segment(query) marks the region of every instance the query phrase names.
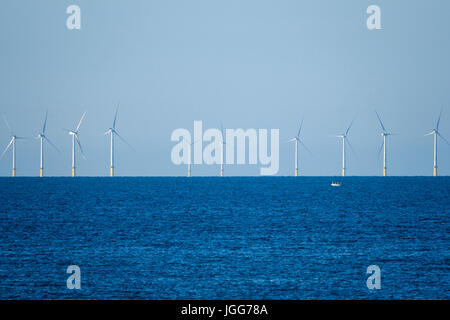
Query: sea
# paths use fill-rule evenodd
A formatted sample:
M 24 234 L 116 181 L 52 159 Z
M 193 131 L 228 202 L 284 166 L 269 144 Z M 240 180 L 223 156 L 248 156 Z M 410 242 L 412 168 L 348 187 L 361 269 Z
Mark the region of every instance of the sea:
M 450 177 L 264 177 L 146 177 L 4 178 L 0 179 L 0 299 L 325 299 L 450 299 Z M 67 267 L 76 265 L 79 269 L 79 289 L 68 288 L 68 278 L 74 274 Z M 379 268 L 378 279 L 379 289 L 368 286 L 368 278 L 374 275 L 369 266 Z M 342 181 L 341 187 L 331 187 L 331 181 Z

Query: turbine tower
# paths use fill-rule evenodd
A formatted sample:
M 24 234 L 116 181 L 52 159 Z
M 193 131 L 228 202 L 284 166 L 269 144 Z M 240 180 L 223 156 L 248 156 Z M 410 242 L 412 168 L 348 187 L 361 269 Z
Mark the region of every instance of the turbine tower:
M 117 114 L 118 112 L 119 106 L 117 106 L 112 126 L 105 133 L 105 135 L 110 134 L 110 177 L 113 177 L 114 175 L 114 135 L 116 135 L 126 144 L 132 149 L 133 149 L 131 145 L 118 133 L 115 127 L 116 127 Z
M 438 136 L 444 140 L 449 146 L 450 144 L 447 139 L 443 136 L 441 134 L 439 131 L 439 126 L 442 113 L 442 109 L 441 109 L 436 126 L 431 132 L 425 135 L 425 136 L 432 135 L 434 136 L 434 157 L 433 172 L 433 176 L 437 176 L 438 175 L 437 168 L 437 144 L 438 140 L 437 138 Z
M 44 173 L 44 154 L 43 156 L 44 148 L 44 140 L 45 140 L 54 148 L 59 152 L 59 149 L 49 140 L 45 134 L 47 120 L 48 110 L 45 115 L 45 118 L 42 130 L 37 136 L 38 139 L 40 139 L 40 177 L 43 177 Z
M 84 112 L 75 130 L 64 129 L 69 133 L 67 134 L 72 135 L 72 177 L 76 177 L 76 157 L 75 142 L 77 143 L 83 158 L 85 158 L 83 150 L 81 144 L 79 140 L 79 129 L 84 118 L 86 114 L 86 112 Z
M 345 176 L 346 164 L 346 159 L 345 154 L 346 148 L 345 150 L 346 140 L 353 152 L 354 150 L 349 140 L 348 139 L 348 134 L 353 124 L 354 120 L 352 120 L 352 121 L 345 132 L 345 133 L 335 136 L 342 139 L 342 174 L 343 178 Z
M 294 176 L 298 176 L 299 174 L 299 169 L 298 171 L 299 165 L 298 161 L 299 163 L 298 150 L 299 150 L 298 146 L 299 142 L 308 152 L 309 150 L 303 142 L 301 141 L 300 136 L 301 131 L 303 123 L 303 121 L 302 119 L 297 135 L 287 142 L 295 142 L 295 146 L 294 165 L 295 167 Z
M 7 146 L 5 148 L 3 152 L 0 156 L 0 160 L 11 146 L 12 146 L 12 177 L 16 177 L 16 140 L 26 139 L 28 138 L 16 136 L 12 130 L 7 120 L 5 115 L 3 115 L 3 119 L 11 135 L 11 139 Z
M 376 110 L 375 111 L 376 114 L 382 130 L 381 137 L 382 135 L 383 139 L 382 143 L 378 152 L 379 155 L 382 149 L 383 151 L 383 167 L 382 172 L 383 176 L 386 176 L 387 174 L 387 136 L 391 135 L 393 134 L 386 131 L 385 126 L 384 126 L 380 117 Z

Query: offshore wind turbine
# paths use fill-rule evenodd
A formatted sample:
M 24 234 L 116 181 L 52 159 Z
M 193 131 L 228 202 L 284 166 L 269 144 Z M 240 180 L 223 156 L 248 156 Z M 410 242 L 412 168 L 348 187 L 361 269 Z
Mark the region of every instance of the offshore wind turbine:
M 383 176 L 386 176 L 387 174 L 387 136 L 392 135 L 392 133 L 387 132 L 383 123 L 379 115 L 375 109 L 375 112 L 376 114 L 382 130 L 381 136 L 383 137 L 383 140 L 379 150 L 378 153 L 379 154 L 383 148 L 383 167 L 382 172 Z
M 444 140 L 449 146 L 450 144 L 446 138 L 442 136 L 440 132 L 439 131 L 439 126 L 442 113 L 442 109 L 441 109 L 436 126 L 431 132 L 425 135 L 425 136 L 432 135 L 434 136 L 434 157 L 433 172 L 433 176 L 437 176 L 438 175 L 437 168 L 437 144 L 438 140 L 437 138 L 438 136 Z
M 223 126 L 221 122 L 221 129 L 222 137 L 220 141 L 219 141 L 221 145 L 221 152 L 220 169 L 220 176 L 223 177 L 224 175 L 224 145 L 226 144 L 225 140 Z
M 79 140 L 79 129 L 84 118 L 86 114 L 86 112 L 84 112 L 75 130 L 64 129 L 69 133 L 67 134 L 72 135 L 72 177 L 76 177 L 76 157 L 75 142 L 77 143 L 83 158 L 85 158 L 83 150 L 81 144 Z
M 186 140 L 183 136 L 183 141 L 188 147 L 188 166 L 187 177 L 191 177 L 191 149 L 192 145 L 194 145 L 197 141 L 191 143 L 190 141 L 186 141 Z
M 345 176 L 346 164 L 346 159 L 345 154 L 346 148 L 345 150 L 346 141 L 351 149 L 354 150 L 349 140 L 348 139 L 348 134 L 353 124 L 354 120 L 352 120 L 352 121 L 345 132 L 345 133 L 335 136 L 342 139 L 342 174 L 343 178 Z
M 116 109 L 116 110 L 112 126 L 105 133 L 105 135 L 110 134 L 110 176 L 113 177 L 114 175 L 114 134 L 118 137 L 126 144 L 131 148 L 133 149 L 131 145 L 117 132 L 116 128 L 117 112 L 118 114 L 119 105 Z
M 303 119 L 302 119 L 297 135 L 290 140 L 288 141 L 291 142 L 295 142 L 295 150 L 294 161 L 295 167 L 294 176 L 298 176 L 299 174 L 298 166 L 299 162 L 298 151 L 299 151 L 298 144 L 300 143 L 305 149 L 309 151 L 309 150 L 303 142 L 301 141 L 300 136 L 301 131 L 303 123 Z
M 48 111 L 46 111 L 45 118 L 42 130 L 37 136 L 38 139 L 40 139 L 40 177 L 43 177 L 44 173 L 44 154 L 43 156 L 44 150 L 44 140 L 45 140 L 54 148 L 59 152 L 59 149 L 49 140 L 45 134 L 46 130 L 46 125 L 47 121 Z
M 3 119 L 11 135 L 11 139 L 7 146 L 5 148 L 3 152 L 0 156 L 0 160 L 2 158 L 8 149 L 12 146 L 12 177 L 16 177 L 16 140 L 26 139 L 28 138 L 16 136 L 12 130 L 7 120 L 5 115 L 3 115 Z

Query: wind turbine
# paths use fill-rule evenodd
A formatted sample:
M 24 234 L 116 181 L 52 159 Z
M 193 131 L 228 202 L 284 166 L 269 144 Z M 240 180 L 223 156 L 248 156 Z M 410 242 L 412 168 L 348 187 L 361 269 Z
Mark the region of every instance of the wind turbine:
M 75 130 L 64 129 L 69 133 L 67 134 L 72 135 L 72 177 L 76 177 L 76 157 L 75 142 L 77 143 L 83 158 L 85 158 L 83 150 L 81 144 L 79 140 L 79 129 L 84 118 L 86 114 L 86 112 L 84 112 Z
M 352 121 L 345 132 L 345 133 L 335 136 L 342 139 L 342 175 L 344 178 L 345 174 L 346 166 L 345 147 L 346 140 L 350 148 L 351 148 L 353 152 L 354 150 L 349 140 L 348 139 L 348 134 L 353 124 L 354 120 L 352 120 Z
M 119 106 L 117 106 L 112 126 L 105 133 L 105 135 L 110 134 L 110 176 L 113 177 L 114 175 L 114 135 L 116 135 L 126 144 L 132 149 L 133 149 L 131 145 L 119 134 L 115 128 Z
M 383 137 L 383 141 L 378 152 L 378 154 L 380 153 L 383 148 L 383 172 L 382 170 L 383 176 L 386 176 L 387 174 L 387 136 L 391 135 L 393 134 L 386 131 L 385 126 L 384 126 L 380 117 L 376 110 L 375 111 L 376 114 L 382 130 L 381 136 Z
M 442 138 L 449 146 L 450 144 L 447 139 L 442 136 L 439 131 L 439 126 L 442 113 L 442 108 L 435 128 L 429 133 L 424 136 L 433 135 L 434 135 L 434 161 L 433 172 L 433 176 L 437 176 L 437 144 L 438 140 L 437 138 L 438 136 Z
M 221 145 L 221 154 L 220 171 L 220 176 L 223 177 L 224 175 L 224 145 L 226 144 L 225 140 L 223 126 L 221 122 L 221 127 L 222 139 L 219 141 Z
M 3 119 L 11 135 L 11 139 L 1 155 L 0 154 L 0 159 L 2 158 L 8 149 L 12 146 L 12 177 L 16 177 L 16 166 L 15 164 L 16 156 L 15 152 L 16 150 L 15 143 L 16 145 L 16 140 L 26 139 L 28 138 L 16 136 L 12 130 L 7 120 L 5 115 L 3 115 Z
M 47 138 L 45 134 L 46 128 L 47 119 L 48 111 L 46 111 L 45 118 L 42 130 L 37 136 L 38 139 L 40 139 L 40 177 L 43 177 L 44 173 L 44 168 L 43 164 L 44 160 L 43 151 L 44 140 L 45 140 L 54 148 L 59 152 L 59 149 Z
M 183 141 L 188 147 L 188 168 L 187 177 L 191 177 L 191 149 L 192 145 L 193 145 L 198 141 L 195 141 L 191 143 L 190 141 L 186 141 L 186 140 L 183 136 Z
M 298 144 L 300 143 L 305 149 L 309 151 L 309 150 L 303 142 L 301 141 L 300 136 L 301 131 L 303 123 L 303 119 L 302 119 L 297 135 L 290 140 L 288 141 L 291 142 L 295 142 L 295 169 L 294 176 L 298 176 L 299 175 L 298 164 L 298 158 L 299 160 L 298 153 Z

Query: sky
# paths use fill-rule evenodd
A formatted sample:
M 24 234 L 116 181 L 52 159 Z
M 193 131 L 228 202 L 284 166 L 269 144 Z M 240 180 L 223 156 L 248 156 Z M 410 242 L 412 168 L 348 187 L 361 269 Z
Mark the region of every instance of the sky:
M 278 175 L 292 175 L 294 170 L 294 144 L 285 142 L 296 134 L 300 121 L 305 118 L 301 137 L 311 153 L 300 148 L 300 173 L 309 176 L 331 176 L 341 174 L 341 142 L 332 136 L 344 132 L 351 120 L 356 119 L 348 137 L 356 152 L 348 150 L 347 174 L 360 176 L 380 175 L 382 166 L 378 151 L 381 142 L 380 129 L 374 110 L 378 111 L 387 129 L 396 134 L 388 140 L 388 172 L 392 175 L 431 175 L 433 164 L 433 138 L 423 136 L 434 128 L 439 112 L 443 108 L 440 132 L 450 140 L 450 18 L 450 2 L 446 0 L 370 0 L 275 1 L 257 0 L 168 0 L 163 1 L 85 0 L 58 1 L 2 0 L 0 15 L 1 58 L 0 63 L 0 113 L 5 114 L 16 135 L 31 137 L 37 136 L 48 109 L 47 136 L 60 148 L 60 154 L 47 145 L 45 152 L 45 174 L 52 176 L 68 176 L 71 172 L 71 138 L 62 128 L 75 128 L 84 110 L 87 116 L 81 126 L 80 137 L 87 159 L 78 158 L 78 174 L 84 176 L 109 175 L 109 139 L 103 134 L 112 124 L 116 105 L 120 105 L 117 122 L 117 131 L 133 145 L 134 151 L 119 140 L 116 144 L 115 174 L 123 176 L 181 176 L 186 174 L 186 165 L 173 165 L 170 155 L 175 143 L 170 141 L 171 132 L 180 127 L 193 131 L 193 120 L 202 120 L 204 128 L 220 128 L 220 122 L 226 128 L 280 129 L 280 167 Z M 17 142 L 17 176 L 35 176 L 39 175 L 39 140 L 31 139 Z M 366 27 L 367 7 L 373 3 L 381 8 L 381 30 L 370 30 Z M 68 30 L 66 7 L 76 3 L 81 9 L 81 30 Z M 439 146 L 439 174 L 450 175 L 450 147 L 441 140 Z M 259 175 L 261 165 L 235 165 L 226 167 L 225 175 Z M 192 170 L 192 175 L 215 176 L 220 171 L 217 165 L 195 165 Z M 11 151 L 0 160 L 0 177 L 11 174 Z M 0 146 L 3 150 L 10 140 L 10 133 L 2 121 L 0 127 Z

